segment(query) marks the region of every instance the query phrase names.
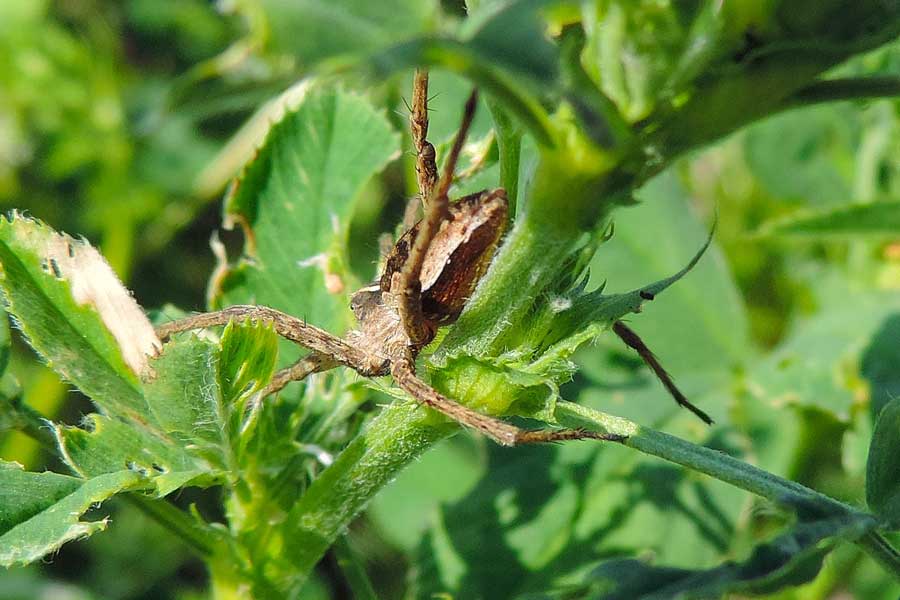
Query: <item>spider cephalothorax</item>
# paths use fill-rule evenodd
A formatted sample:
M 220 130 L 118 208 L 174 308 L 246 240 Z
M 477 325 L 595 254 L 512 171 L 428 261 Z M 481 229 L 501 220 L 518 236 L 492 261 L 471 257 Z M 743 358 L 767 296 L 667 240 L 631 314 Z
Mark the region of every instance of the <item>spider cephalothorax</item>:
M 377 283 L 359 290 L 351 297 L 351 307 L 359 323 L 359 330 L 350 334 L 350 338 L 374 354 L 384 354 L 386 360 L 402 346 L 410 348 L 414 354 L 434 339 L 437 328 L 454 323 L 492 260 L 506 226 L 508 207 L 506 192 L 500 188 L 466 196 L 449 205 L 447 218 L 443 220 L 425 254 L 418 280 L 418 290 L 420 297 L 422 337 L 414 342 L 401 325 L 400 305 L 404 294 L 401 275 L 420 228 L 419 222 L 401 236 L 384 261 L 383 271 Z

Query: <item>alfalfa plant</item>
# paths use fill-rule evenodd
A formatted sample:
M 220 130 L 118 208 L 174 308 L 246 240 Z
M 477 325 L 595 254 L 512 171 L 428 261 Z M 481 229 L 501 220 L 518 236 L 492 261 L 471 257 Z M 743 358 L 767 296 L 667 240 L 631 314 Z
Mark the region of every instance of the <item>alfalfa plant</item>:
M 719 452 L 561 399 L 559 389 L 573 374 L 572 354 L 667 288 L 686 272 L 621 295 L 585 289 L 587 264 L 606 239 L 614 212 L 632 202 L 634 192 L 684 154 L 769 114 L 819 101 L 896 93 L 897 86 L 886 80 L 822 80 L 822 73 L 849 57 L 893 38 L 900 30 L 900 6 L 887 2 L 773 3 L 539 2 L 485 3 L 447 28 L 324 67 L 320 78 L 305 81 L 302 102 L 275 125 L 224 201 L 226 218 L 245 232 L 245 251 L 236 264 L 224 260 L 212 277 L 208 316 L 156 315 L 156 331 L 95 249 L 14 213 L 0 224 L 0 259 L 6 308 L 36 352 L 99 407 L 82 428 L 49 423 L 22 403 L 8 374 L 4 381 L 3 425 L 27 431 L 56 450 L 71 474 L 30 473 L 6 462 L 1 471 L 0 563 L 8 566 L 36 561 L 65 543 L 105 528 L 105 520 L 81 520 L 91 506 L 119 494 L 182 537 L 208 565 L 215 597 L 298 597 L 316 564 L 341 535 L 379 489 L 436 442 L 460 431 L 459 421 L 510 444 L 534 436 L 506 419 L 516 417 L 541 422 L 538 440 L 592 437 L 614 441 L 762 496 L 796 513 L 796 524 L 743 560 L 705 571 L 674 570 L 637 563 L 619 565 L 630 577 L 586 577 L 564 591 L 579 598 L 604 593 L 702 597 L 770 591 L 812 579 L 828 553 L 841 541 L 857 543 L 897 577 L 900 558 L 881 533 L 898 526 L 896 401 L 883 409 L 871 443 L 866 512 Z M 348 256 L 349 224 L 367 183 L 397 157 L 401 138 L 368 94 L 347 91 L 347 87 L 417 67 L 452 70 L 470 79 L 487 97 L 498 177 L 493 191 L 457 206 L 448 202 L 459 143 L 441 152 L 443 176 L 431 176 L 424 135 L 413 134 L 426 219 L 388 253 L 383 277 L 374 288 L 354 279 Z M 226 522 L 216 523 L 171 505 L 164 497 L 185 486 L 220 486 Z M 447 269 L 455 253 L 434 242 L 456 224 L 461 247 L 468 266 Z M 437 247 L 437 276 L 454 274 L 438 304 L 425 275 Z M 337 363 L 369 377 L 391 373 L 394 381 L 359 379 L 345 370 L 278 387 Z M 365 403 L 375 392 L 398 398 L 369 419 Z M 483 226 L 508 212 L 512 225 L 492 258 L 501 228 Z M 350 292 L 356 290 L 352 304 L 364 338 L 337 338 L 353 324 Z M 347 576 L 361 596 L 369 593 L 364 577 L 350 567 Z M 218 337 L 182 330 L 225 325 Z M 278 334 L 314 350 L 304 358 Z M 454 325 L 436 338 L 438 325 Z M 462 196 L 469 179 L 456 182 Z M 250 304 L 272 308 L 227 308 Z

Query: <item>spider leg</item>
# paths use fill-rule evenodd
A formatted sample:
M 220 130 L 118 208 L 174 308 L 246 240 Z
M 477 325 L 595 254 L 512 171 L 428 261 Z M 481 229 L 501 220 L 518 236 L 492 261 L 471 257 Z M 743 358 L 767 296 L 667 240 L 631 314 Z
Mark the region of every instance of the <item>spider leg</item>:
M 441 177 L 428 197 L 423 218 L 420 223 L 416 237 L 409 251 L 408 257 L 401 271 L 396 274 L 396 283 L 392 284 L 391 291 L 399 296 L 398 310 L 404 329 L 412 344 L 417 345 L 427 338 L 429 332 L 422 322 L 421 305 L 421 287 L 420 276 L 426 253 L 442 222 L 447 219 L 449 200 L 447 194 L 452 181 L 457 161 L 473 118 L 477 102 L 477 91 L 473 90 L 465 106 L 461 125 L 445 163 Z
M 417 69 L 414 76 L 412 104 L 409 118 L 411 134 L 417 157 L 416 164 L 416 171 L 420 202 L 425 203 L 432 193 L 438 178 L 438 171 L 434 146 L 427 141 L 429 122 L 427 111 L 428 95 L 428 71 L 423 69 Z M 415 221 L 408 223 L 404 221 L 405 231 L 412 227 Z
M 532 430 L 525 430 L 498 419 L 477 412 L 441 394 L 416 376 L 412 356 L 408 354 L 391 361 L 391 373 L 397 385 L 423 404 L 442 413 L 451 419 L 467 427 L 477 430 L 499 444 L 506 446 L 513 446 L 531 443 L 542 443 L 584 439 L 593 439 L 605 441 L 622 442 L 627 438 L 623 436 L 584 429 Z
M 302 380 L 314 373 L 325 372 L 340 365 L 335 360 L 327 356 L 317 353 L 313 353 L 303 357 L 291 365 L 276 372 L 268 385 L 262 390 L 260 398 L 264 398 L 281 390 L 289 383 Z
M 164 341 L 176 332 L 226 325 L 231 321 L 251 319 L 271 323 L 279 335 L 322 356 L 322 358 L 351 368 L 366 376 L 384 371 L 383 361 L 378 360 L 342 339 L 290 315 L 269 307 L 250 305 L 235 305 L 222 310 L 194 315 L 165 324 L 157 328 L 156 332 L 160 340 Z
M 663 367 L 653 353 L 636 333 L 621 321 L 616 321 L 612 328 L 614 333 L 628 346 L 636 351 L 644 362 L 654 373 L 666 389 L 680 406 L 687 409 L 708 425 L 712 425 L 714 421 L 709 415 L 690 402 L 678 388 L 669 374 Z

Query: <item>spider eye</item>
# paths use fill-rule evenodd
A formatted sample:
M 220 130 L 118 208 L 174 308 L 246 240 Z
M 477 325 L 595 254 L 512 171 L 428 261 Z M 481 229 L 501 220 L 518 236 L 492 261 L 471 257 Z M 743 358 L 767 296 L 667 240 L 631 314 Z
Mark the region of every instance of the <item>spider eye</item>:
M 362 315 L 370 309 L 374 305 L 380 301 L 380 294 L 381 290 L 380 285 L 376 283 L 360 289 L 351 296 L 350 303 L 351 310 L 359 321 L 363 319 Z

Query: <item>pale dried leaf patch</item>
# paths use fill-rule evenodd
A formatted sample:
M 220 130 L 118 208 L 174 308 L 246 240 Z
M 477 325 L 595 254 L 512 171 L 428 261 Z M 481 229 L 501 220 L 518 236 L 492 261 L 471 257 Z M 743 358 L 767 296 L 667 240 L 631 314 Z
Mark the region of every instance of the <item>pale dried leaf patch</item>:
M 125 362 L 136 374 L 141 375 L 148 365 L 148 358 L 157 355 L 162 346 L 150 322 L 140 307 L 99 252 L 85 241 L 76 240 L 66 235 L 55 233 L 48 237 L 44 254 L 47 266 L 53 275 L 69 282 L 73 299 L 80 305 L 87 305 L 94 309 L 117 342 Z

